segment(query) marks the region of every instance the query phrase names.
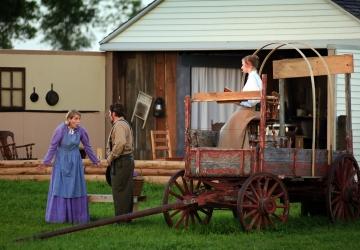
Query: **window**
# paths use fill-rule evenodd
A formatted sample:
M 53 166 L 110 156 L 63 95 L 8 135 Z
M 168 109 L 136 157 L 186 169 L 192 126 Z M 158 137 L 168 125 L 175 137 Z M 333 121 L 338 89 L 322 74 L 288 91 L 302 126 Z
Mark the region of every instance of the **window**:
M 191 93 L 206 92 L 223 92 L 225 87 L 235 91 L 240 91 L 242 87 L 241 81 L 242 73 L 239 68 L 221 68 L 199 67 L 192 67 L 191 72 Z M 213 102 L 204 102 L 200 103 L 192 103 L 191 124 L 193 129 L 198 129 L 209 130 L 211 127 L 211 123 L 226 122 L 234 111 L 236 111 L 237 107 L 236 105 L 220 105 Z
M 0 68 L 0 111 L 16 111 L 25 109 L 25 68 Z

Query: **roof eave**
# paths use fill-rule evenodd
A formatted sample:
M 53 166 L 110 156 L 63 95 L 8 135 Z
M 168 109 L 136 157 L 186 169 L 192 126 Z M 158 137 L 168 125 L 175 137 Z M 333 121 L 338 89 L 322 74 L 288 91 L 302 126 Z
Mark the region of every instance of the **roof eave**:
M 331 0 L 328 0 L 332 5 L 336 7 L 343 12 L 355 20 L 360 24 L 360 19 L 356 16 L 352 14 L 352 13 L 346 10 L 346 9 L 335 2 Z
M 102 44 L 100 49 L 104 51 L 199 51 L 206 50 L 210 51 L 215 50 L 249 50 L 256 49 L 262 46 L 267 43 L 274 42 L 282 42 L 280 41 L 238 41 L 236 42 L 164 42 L 157 42 L 147 43 L 139 42 L 135 43 L 119 42 Z M 356 39 L 349 39 L 345 40 L 339 39 L 328 40 L 330 39 L 318 40 L 304 40 L 292 41 L 300 48 L 308 48 L 307 45 L 316 48 L 334 48 L 332 49 L 345 48 L 360 49 L 360 38 Z M 286 46 L 282 48 L 287 48 Z
M 137 14 L 132 18 L 129 19 L 129 20 L 122 24 L 108 35 L 98 43 L 100 43 L 100 45 L 108 42 L 119 34 L 125 30 L 130 26 L 136 22 L 145 15 L 159 5 L 164 0 L 155 0 L 143 9 Z

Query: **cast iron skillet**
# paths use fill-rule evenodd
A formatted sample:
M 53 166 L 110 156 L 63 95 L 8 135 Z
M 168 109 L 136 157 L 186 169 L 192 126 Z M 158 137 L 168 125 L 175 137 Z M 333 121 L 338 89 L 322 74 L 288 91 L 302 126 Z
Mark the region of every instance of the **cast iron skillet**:
M 46 98 L 45 98 L 48 105 L 53 106 L 57 104 L 59 100 L 59 95 L 58 97 L 57 91 L 56 93 L 53 89 L 53 84 L 51 84 L 51 90 L 46 94 Z
M 33 92 L 30 96 L 30 100 L 33 102 L 37 102 L 39 98 L 38 94 L 35 92 L 35 87 L 33 87 Z

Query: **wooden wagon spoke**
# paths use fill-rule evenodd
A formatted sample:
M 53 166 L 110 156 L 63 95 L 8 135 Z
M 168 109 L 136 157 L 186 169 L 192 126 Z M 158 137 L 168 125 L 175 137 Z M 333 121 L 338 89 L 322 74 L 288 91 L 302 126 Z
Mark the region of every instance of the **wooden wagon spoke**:
M 179 199 L 179 200 L 183 200 L 184 199 L 183 196 L 181 196 L 173 191 L 171 190 L 169 190 L 169 193 L 173 196 Z
M 253 226 L 258 219 L 259 215 L 258 212 L 252 219 L 248 227 L 249 231 L 250 230 L 254 227 Z
M 180 224 L 184 221 L 185 215 L 184 211 L 181 216 L 175 225 L 175 228 L 179 228 Z
M 342 168 L 340 171 L 339 167 L 335 173 L 336 179 L 336 180 L 338 183 L 339 184 L 343 183 L 341 182 L 342 178 L 342 171 L 341 173 Z
M 255 212 L 256 214 L 258 210 L 256 209 L 252 209 L 254 210 L 250 210 L 252 211 L 247 213 L 242 217 L 245 219 L 246 219 L 251 216 L 255 214 Z
M 282 192 L 276 195 L 272 195 L 271 198 L 275 200 L 281 197 L 282 196 L 286 195 L 284 194 L 286 193 Z
M 194 190 L 194 184 L 193 186 L 194 182 L 193 184 L 194 180 L 192 178 L 190 181 L 190 191 L 192 194 L 199 189 Z
M 338 217 L 337 216 L 339 210 L 341 201 L 337 202 L 336 201 L 336 205 L 335 203 L 334 208 L 332 212 L 333 212 L 334 216 L 334 217 Z
M 190 192 L 188 187 L 188 183 L 187 182 L 183 176 L 181 176 L 181 177 L 185 191 L 186 194 L 189 194 Z
M 172 213 L 170 215 L 171 218 L 178 214 L 178 213 L 182 211 L 183 210 L 178 209 L 180 210 L 176 210 Z
M 245 208 L 256 208 L 259 206 L 256 204 L 243 204 L 242 207 Z
M 337 195 L 339 196 L 337 196 L 332 200 L 331 204 L 333 205 L 339 201 L 340 201 L 341 197 L 342 196 Z
M 181 187 L 179 183 L 175 180 L 174 185 L 175 183 L 175 185 L 179 190 L 181 193 L 182 194 L 184 195 L 185 193 L 184 189 Z
M 263 197 L 264 195 L 262 191 L 263 191 L 261 187 L 261 182 L 260 184 L 261 179 L 259 177 L 257 180 L 257 192 L 259 196 L 259 197 Z
M 345 216 L 345 214 L 343 202 L 338 203 L 340 204 L 339 209 L 340 214 L 339 212 L 339 214 L 341 219 L 344 220 Z
M 253 194 L 255 194 L 255 195 L 258 201 L 260 198 L 258 194 L 252 184 L 249 185 L 251 186 L 249 186 Z
M 266 216 L 266 217 L 268 221 L 271 225 L 272 226 L 274 227 L 275 226 L 274 223 L 268 213 Z
M 334 194 L 338 195 L 342 193 L 340 191 L 336 191 L 334 190 L 330 192 L 333 194 Z
M 200 189 L 201 181 L 198 180 L 196 185 L 195 190 L 199 190 Z
M 266 178 L 263 190 L 264 194 L 267 194 L 268 192 L 268 186 L 270 179 L 268 178 Z
M 270 189 L 267 195 L 269 196 L 273 195 L 272 194 L 275 190 L 279 184 L 280 183 L 276 182 L 275 183 Z
M 258 203 L 257 199 L 256 201 L 255 198 L 251 197 L 251 193 L 245 193 L 245 196 L 251 201 L 256 204 Z
M 350 174 L 347 176 L 346 183 L 353 182 L 354 178 L 356 174 L 356 171 L 354 170 L 352 170 Z
M 265 215 L 263 215 L 262 218 L 263 223 L 264 227 L 265 228 L 269 226 L 269 223 L 267 218 L 268 218 L 267 214 Z
M 200 208 L 199 207 L 199 211 L 203 213 L 208 216 L 211 216 L 212 213 L 209 211 L 204 210 L 206 209 Z
M 194 211 L 195 218 L 197 219 L 200 224 L 204 223 L 203 222 L 200 216 L 197 211 Z
M 345 164 L 342 170 L 343 170 L 342 173 L 342 179 L 343 183 L 346 183 L 348 175 L 350 168 L 348 164 Z M 347 162 L 345 159 L 344 163 Z
M 261 228 L 262 220 L 262 216 L 259 216 L 259 217 L 256 224 L 258 224 L 256 226 L 257 230 L 260 230 Z

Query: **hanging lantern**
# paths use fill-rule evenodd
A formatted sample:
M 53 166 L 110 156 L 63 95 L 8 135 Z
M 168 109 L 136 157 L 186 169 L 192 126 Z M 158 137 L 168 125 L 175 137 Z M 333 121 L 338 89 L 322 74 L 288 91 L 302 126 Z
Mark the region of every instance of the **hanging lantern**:
M 165 102 L 163 98 L 160 97 L 156 98 L 156 99 L 154 103 L 153 109 L 153 113 L 154 117 L 164 117 L 165 115 Z

